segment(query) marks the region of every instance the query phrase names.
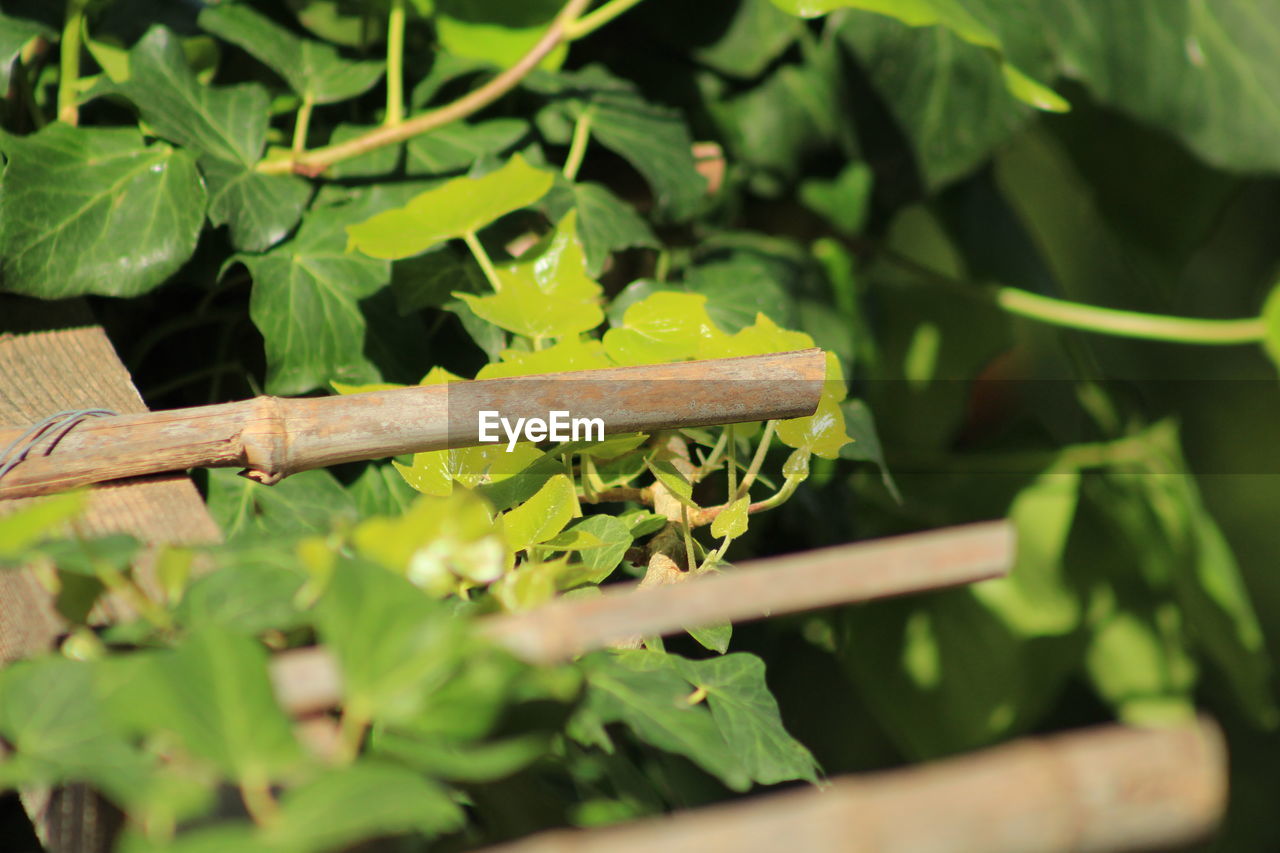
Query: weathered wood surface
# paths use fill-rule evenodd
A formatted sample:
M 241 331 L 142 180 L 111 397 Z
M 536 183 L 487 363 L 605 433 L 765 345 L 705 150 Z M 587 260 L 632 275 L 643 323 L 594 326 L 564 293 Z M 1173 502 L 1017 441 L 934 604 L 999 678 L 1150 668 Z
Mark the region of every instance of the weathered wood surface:
M 27 458 L 0 481 L 0 498 L 51 493 L 83 484 L 194 467 L 245 467 L 250 477 L 267 484 L 302 470 L 407 453 L 478 445 L 478 411 L 496 411 L 508 418 L 546 418 L 550 411 L 568 411 L 572 417 L 602 418 L 606 434 L 796 417 L 815 412 L 826 367 L 822 350 L 810 349 L 790 353 L 461 382 L 342 396 L 294 399 L 263 397 L 235 403 L 85 420 L 71 430 L 46 454 L 51 439 L 42 438 Z M 22 435 L 26 426 L 0 427 L 0 448 Z
M 146 413 L 146 408 L 102 328 L 89 325 L 87 312 L 71 316 L 85 325 L 48 332 L 0 335 L 0 423 L 29 423 L 65 409 L 108 408 L 124 413 Z M 107 484 L 92 490 L 85 513 L 75 524 L 86 535 L 126 533 L 148 543 L 193 545 L 218 541 L 220 533 L 191 481 L 185 475 L 170 475 Z M 48 853 L 97 853 L 108 849 L 110 837 L 119 823 L 119 814 L 84 785 L 70 785 L 54 790 L 26 790 L 22 800 Z M 51 649 L 64 628 L 50 595 L 29 572 L 0 572 L 0 664 Z M 25 500 L 0 501 L 0 514 L 25 506 Z M 108 599 L 102 606 L 103 615 L 118 616 L 122 606 Z M 50 319 L 66 318 L 66 312 L 60 305 Z
M 536 663 L 556 662 L 639 635 L 664 635 L 726 621 L 742 621 L 965 584 L 1000 576 L 1010 571 L 1015 553 L 1013 530 L 1007 521 L 995 521 L 817 550 L 745 563 L 731 570 L 677 584 L 640 589 L 634 584 L 611 586 L 598 597 L 559 600 L 527 613 L 489 617 L 482 623 L 483 631 L 521 658 Z M 336 704 L 340 697 L 340 678 L 333 660 L 321 646 L 278 654 L 272 661 L 272 678 L 282 705 L 295 714 L 307 714 Z
M 795 790 L 603 829 L 553 831 L 488 849 L 484 853 L 701 853 L 708 851 L 764 853 L 787 850 L 809 853 L 1109 853 L 1180 848 L 1208 835 L 1222 818 L 1227 798 L 1227 762 L 1224 742 L 1215 724 L 1204 720 L 1197 725 L 1147 730 L 1111 725 L 1048 737 L 1022 740 L 970 755 L 899 770 L 838 778 L 822 789 Z

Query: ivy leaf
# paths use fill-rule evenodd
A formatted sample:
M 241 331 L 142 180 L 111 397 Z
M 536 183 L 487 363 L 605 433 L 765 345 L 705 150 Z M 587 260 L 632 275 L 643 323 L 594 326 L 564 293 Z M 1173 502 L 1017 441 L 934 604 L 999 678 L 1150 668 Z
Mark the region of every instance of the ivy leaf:
M 701 63 L 721 73 L 749 80 L 757 77 L 795 41 L 802 27 L 801 22 L 783 12 L 766 0 L 746 0 L 737 7 L 723 34 L 712 44 L 695 50 L 692 55 Z
M 724 508 L 713 520 L 711 527 L 712 536 L 716 538 L 738 538 L 748 530 L 748 510 L 750 503 L 749 497 L 744 497 L 734 501 Z
M 264 337 L 268 362 L 267 391 L 274 394 L 300 394 L 335 381 L 355 383 L 377 380 L 377 371 L 363 354 L 366 323 L 358 302 L 374 293 L 390 281 L 390 265 L 385 261 L 346 251 L 345 230 L 350 223 L 366 218 L 371 207 L 379 203 L 381 196 L 376 190 L 345 205 L 313 207 L 305 216 L 294 238 L 263 255 L 238 255 L 255 279 L 250 302 L 250 316 Z
M 449 302 L 453 291 L 478 293 L 490 289 L 476 262 L 453 244 L 445 244 L 424 254 L 394 262 L 392 266 L 391 286 L 398 310 L 401 314 L 409 314 L 425 308 L 439 308 Z
M 668 460 L 646 460 L 646 464 L 650 471 L 655 477 L 681 504 L 692 509 L 698 509 L 697 504 L 692 501 L 692 485 L 678 469 Z
M 614 77 L 598 65 L 569 74 L 532 76 L 525 81 L 529 87 L 555 98 L 552 109 L 568 118 L 567 127 L 590 109 L 592 138 L 630 163 L 650 185 L 660 212 L 671 219 L 685 219 L 694 214 L 703 202 L 707 182 L 697 170 L 692 151 L 692 138 L 679 112 L 645 102 L 632 84 Z M 567 136 L 552 141 L 567 142 Z
M 1176 611 L 1165 610 L 1164 614 L 1152 613 L 1149 608 L 1135 605 L 1132 609 L 1120 609 L 1101 620 L 1091 635 L 1085 658 L 1085 664 L 1094 688 L 1104 700 L 1114 707 L 1121 720 L 1132 725 L 1164 725 L 1187 722 L 1194 718 L 1195 708 L 1191 695 L 1196 675 L 1195 663 L 1183 645 Z
M 191 155 L 161 142 L 145 145 L 139 132 L 131 129 L 84 129 L 56 122 L 27 137 L 0 136 L 0 145 L 8 161 L 0 203 L 0 248 L 4 290 L 53 300 L 87 293 L 130 297 L 153 289 L 177 270 L 193 253 L 203 219 L 205 192 Z
M 299 472 L 269 488 L 239 475 L 232 469 L 216 468 L 209 471 L 209 508 L 223 533 L 231 541 L 269 538 L 274 539 L 294 534 L 327 532 L 335 522 L 354 521 L 356 513 L 352 498 L 331 473 L 324 469 Z
M 268 674 L 266 652 L 256 640 L 230 630 L 209 626 L 188 635 L 171 651 L 159 652 L 141 662 L 129 687 L 129 697 L 116 696 L 116 709 L 142 731 L 168 731 L 177 735 L 186 749 L 216 765 L 235 780 L 249 784 L 264 784 L 296 767 L 304 756 L 292 733 L 291 722 L 278 705 Z
M 735 653 L 697 661 L 671 656 L 676 669 L 693 685 L 706 691 L 711 713 L 729 747 L 738 757 L 754 781 L 766 785 L 796 779 L 817 783 L 817 764 L 808 750 L 784 729 L 777 704 L 766 684 L 764 662 L 753 654 Z
M 829 459 L 839 458 L 841 448 L 851 441 L 846 432 L 843 413 L 838 402 L 829 395 L 824 393 L 813 416 L 782 420 L 777 423 L 776 432 L 779 439 L 788 446 L 809 451 L 815 455 Z
M 51 36 L 54 32 L 39 22 L 27 19 L 11 17 L 0 13 L 0 91 L 9 91 L 11 69 L 14 62 L 25 45 L 33 38 L 39 35 Z
M 48 497 L 22 506 L 0 517 L 0 561 L 20 560 L 25 551 L 59 529 L 67 522 L 79 515 L 87 502 L 88 491 L 79 490 Z
M 347 711 L 358 719 L 389 721 L 410 719 L 421 709 L 431 691 L 448 678 L 467 651 L 464 639 L 465 624 L 406 580 L 375 564 L 339 559 L 326 592 L 316 606 L 318 632 L 335 657 L 341 674 Z
M 407 145 L 405 172 L 411 175 L 437 175 L 469 169 L 479 159 L 487 155 L 500 155 L 514 148 L 529 132 L 529 124 L 522 119 L 498 118 L 475 124 L 456 122 L 412 138 Z
M 435 21 L 441 45 L 449 54 L 483 60 L 503 68 L 512 66 L 526 54 L 542 36 L 560 9 L 560 0 L 529 0 L 516 4 L 496 4 L 478 0 L 437 0 Z M 540 63 L 542 68 L 553 69 L 560 65 L 567 53 L 567 46 L 561 43 Z
M 623 316 L 623 325 L 606 331 L 603 340 L 606 352 L 616 363 L 625 365 L 663 363 L 695 357 L 706 340 L 714 340 L 724 337 L 707 313 L 705 295 L 659 291 L 628 307 Z
M 750 778 L 739 756 L 727 743 L 711 713 L 704 704 L 689 704 L 689 683 L 678 671 L 672 657 L 660 652 L 646 651 L 629 651 L 618 653 L 598 653 L 585 657 L 582 662 L 586 670 L 588 689 L 578 720 L 593 718 L 601 723 L 620 722 L 626 724 L 639 739 L 653 746 L 685 756 L 715 776 L 733 790 L 742 791 L 750 787 Z
M 413 831 L 429 838 L 460 829 L 465 821 L 464 813 L 443 787 L 404 767 L 362 760 L 345 767 L 330 769 L 305 784 L 287 791 L 281 799 L 278 818 L 264 831 L 264 840 L 291 850 L 342 850 L 357 841 Z
M 648 224 L 630 205 L 618 198 L 604 185 L 593 183 L 560 183 L 547 197 L 548 212 L 552 219 L 558 219 L 571 208 L 577 210 L 577 232 L 586 256 L 587 274 L 593 277 L 600 275 L 610 254 L 621 249 L 633 247 L 660 248 L 660 243 Z
M 686 272 L 684 286 L 689 292 L 702 294 L 707 297 L 707 313 L 719 328 L 734 334 L 755 323 L 760 315 L 776 320 L 785 321 L 791 311 L 789 298 L 774 276 L 759 264 L 747 263 L 730 260 L 704 264 L 693 267 Z M 766 350 L 772 352 L 811 346 L 812 342 L 799 347 L 786 345 L 780 350 Z
M 256 163 L 263 149 L 269 117 L 269 99 L 266 90 L 255 83 L 216 88 L 200 84 L 190 70 L 179 40 L 166 28 L 154 25 L 130 52 L 130 75 L 127 81 L 107 87 L 102 91 L 120 93 L 136 105 L 147 125 L 159 135 L 171 141 L 227 162 L 249 167 Z
M 380 80 L 385 65 L 381 62 L 345 60 L 328 44 L 298 37 L 247 6 L 226 4 L 204 8 L 197 19 L 200 27 L 240 47 L 279 74 L 300 97 L 309 98 L 315 103 L 324 104 L 347 100 L 365 92 Z
M 302 178 L 291 175 L 266 175 L 247 166 L 210 157 L 200 162 L 209 192 L 208 209 L 209 220 L 215 227 L 228 223 L 233 247 L 245 251 L 263 251 L 282 240 L 298 221 L 311 197 L 311 185 Z
M 840 458 L 870 462 L 876 465 L 880 471 L 882 481 L 891 495 L 900 502 L 901 497 L 887 465 L 871 411 L 863 400 L 852 399 L 842 402 L 841 407 L 845 420 L 847 431 L 852 440 L 841 448 Z
M 999 37 L 958 0 L 915 0 L 907 4 L 896 0 L 772 0 L 778 7 L 794 15 L 811 18 L 841 8 L 856 8 L 894 18 L 912 27 L 943 26 L 965 41 L 990 51 L 998 60 L 1008 89 L 1017 98 L 1041 110 L 1060 112 L 1068 110 L 1070 105 L 1052 90 L 1038 83 L 1004 59 L 1004 47 Z
M 607 579 L 622 561 L 627 551 L 635 540 L 628 525 L 615 516 L 600 514 L 587 517 L 569 529 L 584 532 L 595 536 L 602 544 L 598 547 L 584 551 L 578 557 L 588 573 L 581 581 L 587 583 L 598 584 Z
M 550 172 L 530 166 L 518 153 L 501 168 L 480 178 L 460 177 L 415 196 L 406 206 L 385 211 L 347 228 L 350 245 L 375 258 L 398 259 L 418 254 L 445 240 L 473 232 L 506 214 L 534 203 L 549 190 L 554 180 Z
M 546 542 L 560 532 L 572 518 L 577 504 L 576 493 L 572 482 L 566 475 L 560 474 L 549 479 L 534 495 L 519 506 L 502 515 L 503 528 L 509 547 L 514 551 L 524 550 L 533 545 Z

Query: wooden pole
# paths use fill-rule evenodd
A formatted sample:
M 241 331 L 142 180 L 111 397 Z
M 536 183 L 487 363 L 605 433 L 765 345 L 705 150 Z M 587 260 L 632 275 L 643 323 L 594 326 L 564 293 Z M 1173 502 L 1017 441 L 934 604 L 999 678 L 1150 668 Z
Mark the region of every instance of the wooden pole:
M 1226 751 L 1220 730 L 1206 719 L 1197 725 L 1148 730 L 1109 725 L 1043 738 L 1027 739 L 966 756 L 900 770 L 839 778 L 823 788 L 796 790 L 595 830 L 557 830 L 487 849 L 486 853 L 666 853 L 810 851 L 817 853 L 1119 853 L 1123 851 L 1178 849 L 1209 834 L 1223 816 L 1227 795 Z
M 726 621 L 743 621 L 966 584 L 1007 574 L 1015 554 L 1013 527 L 1006 521 L 994 521 L 835 547 L 745 563 L 733 569 L 676 584 L 637 589 L 635 584 L 610 585 L 599 597 L 560 599 L 533 611 L 485 618 L 481 630 L 519 657 L 533 663 L 553 663 L 639 635 L 664 635 Z M 322 646 L 283 652 L 272 659 L 272 679 L 282 706 L 296 716 L 312 713 L 340 703 L 342 679 L 332 658 Z
M 516 418 L 547 418 L 550 411 L 567 411 L 574 418 L 601 418 L 606 434 L 797 417 L 815 412 L 825 372 L 825 356 L 819 348 L 777 354 L 470 381 L 321 398 L 262 397 L 234 403 L 83 420 L 60 438 L 42 436 L 24 460 L 0 479 L 0 498 L 40 495 L 96 482 L 198 467 L 246 467 L 245 476 L 270 485 L 297 471 L 353 461 L 480 444 L 478 412 L 494 410 L 514 423 Z M 21 438 L 26 427 L 0 429 L 0 449 Z

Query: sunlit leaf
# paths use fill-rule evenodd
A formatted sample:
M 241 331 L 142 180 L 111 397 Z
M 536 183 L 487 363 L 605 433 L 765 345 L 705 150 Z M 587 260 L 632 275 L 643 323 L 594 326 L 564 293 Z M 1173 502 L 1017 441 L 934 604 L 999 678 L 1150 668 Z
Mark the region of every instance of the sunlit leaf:
M 505 513 L 502 518 L 504 534 L 510 547 L 516 551 L 524 550 L 533 545 L 545 542 L 563 530 L 573 516 L 577 501 L 573 484 L 566 475 L 561 474 L 553 477 L 534 495 L 519 506 Z

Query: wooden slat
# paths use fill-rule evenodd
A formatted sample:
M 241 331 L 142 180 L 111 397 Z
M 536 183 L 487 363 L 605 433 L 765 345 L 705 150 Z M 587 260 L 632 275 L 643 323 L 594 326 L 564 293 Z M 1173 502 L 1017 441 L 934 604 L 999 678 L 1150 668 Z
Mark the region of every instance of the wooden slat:
M 822 788 L 795 790 L 603 829 L 551 831 L 498 847 L 485 848 L 485 853 L 673 853 L 805 851 L 815 853 L 1119 853 L 1127 851 L 1179 849 L 1208 835 L 1223 817 L 1227 796 L 1227 757 L 1221 733 L 1212 722 L 1148 730 L 1111 725 L 1043 738 L 1027 739 L 969 755 L 900 770 L 839 778 Z
M 124 414 L 148 411 L 102 328 L 89 325 L 55 331 L 0 335 L 0 426 L 32 423 L 59 411 L 87 408 L 107 408 Z M 192 483 L 185 475 L 164 475 L 95 487 L 77 529 L 90 536 L 124 532 L 150 544 L 201 544 L 219 541 L 221 534 Z M 107 850 L 120 815 L 86 787 L 74 784 L 54 791 L 24 791 L 23 801 L 48 853 L 96 853 Z M 64 626 L 48 594 L 28 572 L 0 572 L 0 664 L 51 649 Z M 0 513 L 12 511 L 25 504 L 24 500 L 0 500 Z M 103 611 L 119 615 L 120 605 L 107 602 Z

